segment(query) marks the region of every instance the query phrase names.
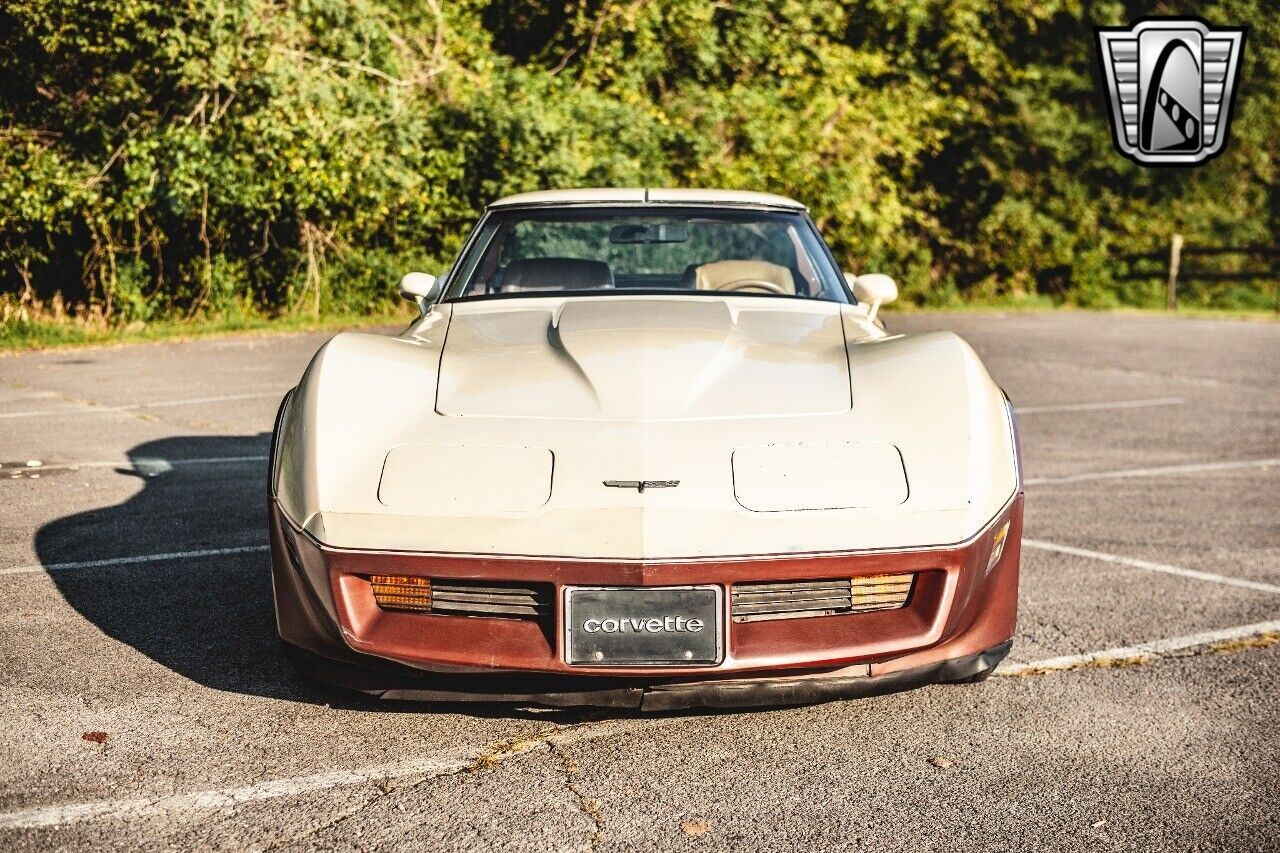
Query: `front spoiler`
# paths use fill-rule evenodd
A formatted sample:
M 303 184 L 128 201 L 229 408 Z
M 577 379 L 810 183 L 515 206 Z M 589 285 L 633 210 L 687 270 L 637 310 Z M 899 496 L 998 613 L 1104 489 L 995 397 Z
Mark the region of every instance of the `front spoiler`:
M 960 681 L 995 667 L 1010 653 L 1011 639 L 982 652 L 877 676 L 785 677 L 662 683 L 640 685 L 620 679 L 531 676 L 522 674 L 486 675 L 424 675 L 390 674 L 331 660 L 286 645 L 286 651 L 305 675 L 381 699 L 440 703 L 479 702 L 543 705 L 557 707 L 591 706 L 650 711 L 668 711 L 700 707 L 721 708 L 800 705 L 894 693 L 934 683 Z

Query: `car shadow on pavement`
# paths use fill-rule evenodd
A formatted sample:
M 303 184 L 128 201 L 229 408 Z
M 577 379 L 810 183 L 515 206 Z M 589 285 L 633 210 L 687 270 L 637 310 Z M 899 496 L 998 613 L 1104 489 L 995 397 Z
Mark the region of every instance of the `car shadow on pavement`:
M 214 689 L 306 701 L 322 701 L 318 693 L 289 672 L 279 653 L 274 632 L 269 561 L 265 549 L 115 565 L 55 569 L 49 574 L 66 601 L 107 636 L 126 644 L 184 677 Z M 135 446 L 128 452 L 129 464 L 116 469 L 116 474 L 139 478 L 141 488 L 126 502 L 60 518 L 39 529 L 34 539 L 38 557 L 45 567 L 147 555 L 265 546 L 267 539 L 265 496 L 269 434 L 239 436 L 195 436 L 160 439 Z M 226 460 L 198 463 L 183 460 Z
M 51 570 L 50 576 L 66 601 L 105 635 L 131 647 L 183 677 L 216 690 L 338 707 L 384 711 L 459 713 L 488 718 L 536 718 L 556 723 L 632 715 L 625 711 L 536 709 L 476 703 L 441 705 L 383 701 L 313 682 L 298 675 L 282 654 L 275 629 L 266 517 L 266 463 L 270 434 L 238 436 L 184 436 L 151 441 L 132 448 L 116 474 L 138 478 L 142 487 L 126 502 L 59 518 L 36 531 L 35 548 L 42 565 L 97 564 Z M 100 561 L 149 555 L 252 548 L 207 556 L 102 565 Z

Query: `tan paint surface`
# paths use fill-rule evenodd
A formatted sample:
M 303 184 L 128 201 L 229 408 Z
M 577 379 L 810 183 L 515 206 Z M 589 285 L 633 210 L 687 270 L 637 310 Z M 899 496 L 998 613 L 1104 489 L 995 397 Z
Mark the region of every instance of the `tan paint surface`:
M 900 452 L 895 445 L 883 442 L 783 444 L 736 449 L 732 457 L 735 497 L 742 506 L 755 512 L 775 512 L 815 510 L 888 508 L 904 503 L 908 497 L 908 483 Z
M 974 534 L 1005 505 L 1017 486 L 1012 439 L 1002 396 L 967 343 L 948 333 L 885 337 L 856 306 L 762 297 L 683 295 L 519 298 L 437 306 L 400 338 L 346 332 L 324 345 L 302 379 L 282 425 L 276 483 L 284 510 L 319 540 L 336 548 L 646 560 L 928 547 L 961 542 Z M 909 479 L 909 495 L 898 503 L 901 485 L 885 479 L 882 500 L 869 490 L 851 508 L 753 513 L 735 498 L 733 454 L 740 449 L 782 444 L 820 445 L 849 443 L 896 446 Z M 471 500 L 409 499 L 414 475 L 400 482 L 396 507 L 378 500 L 384 464 L 393 448 L 403 445 L 541 448 L 555 455 L 550 497 L 535 509 L 499 509 L 477 496 L 487 488 L 527 489 L 528 483 L 503 484 L 518 472 L 497 457 L 474 459 L 477 489 Z M 603 480 L 680 480 L 677 488 L 638 491 L 603 487 Z M 548 334 L 559 318 L 559 341 Z
M 379 486 L 379 502 L 393 510 L 415 512 L 514 512 L 535 510 L 545 504 L 551 495 L 553 458 L 549 450 L 538 448 L 494 446 L 405 444 L 392 448 L 385 460 Z
M 509 300 L 474 311 L 475 306 L 456 306 L 441 364 L 436 409 L 442 415 L 520 418 L 590 419 L 645 422 L 685 419 L 829 414 L 848 411 L 851 403 L 844 334 L 836 305 L 815 313 L 805 302 L 793 311 L 773 300 L 678 297 L 662 299 L 613 296 L 606 298 Z

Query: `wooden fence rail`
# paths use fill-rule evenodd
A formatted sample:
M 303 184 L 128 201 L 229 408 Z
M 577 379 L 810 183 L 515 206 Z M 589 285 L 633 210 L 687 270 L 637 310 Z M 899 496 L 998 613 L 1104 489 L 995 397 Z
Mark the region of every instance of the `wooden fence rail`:
M 1127 271 L 1113 277 L 1119 281 L 1163 279 L 1166 283 L 1166 308 L 1176 309 L 1179 285 L 1192 281 L 1205 282 L 1251 281 L 1275 283 L 1276 289 L 1276 311 L 1280 313 L 1280 247 L 1262 246 L 1222 247 L 1185 245 L 1181 235 L 1174 234 L 1167 250 L 1111 255 L 1111 262 L 1127 267 Z M 1071 286 L 1071 269 L 1068 265 L 1042 270 L 1038 280 L 1041 291 L 1061 293 Z M 1223 271 L 1196 264 L 1196 259 L 1224 257 L 1237 256 L 1250 264 L 1250 268 Z

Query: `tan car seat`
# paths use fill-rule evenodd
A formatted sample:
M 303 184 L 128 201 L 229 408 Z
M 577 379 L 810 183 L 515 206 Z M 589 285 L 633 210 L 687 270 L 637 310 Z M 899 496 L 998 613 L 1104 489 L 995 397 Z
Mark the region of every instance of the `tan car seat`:
M 733 289 L 729 286 L 742 281 L 765 281 L 774 285 L 787 295 L 795 295 L 796 289 L 792 273 L 785 267 L 762 260 L 723 260 L 697 266 L 694 275 L 695 289 L 700 290 L 720 291 Z M 747 292 L 774 292 L 758 286 L 754 288 L 743 287 Z
M 500 292 L 507 293 L 550 291 L 611 289 L 616 285 L 610 266 L 604 262 L 593 260 L 559 257 L 517 259 L 510 262 L 501 273 Z

